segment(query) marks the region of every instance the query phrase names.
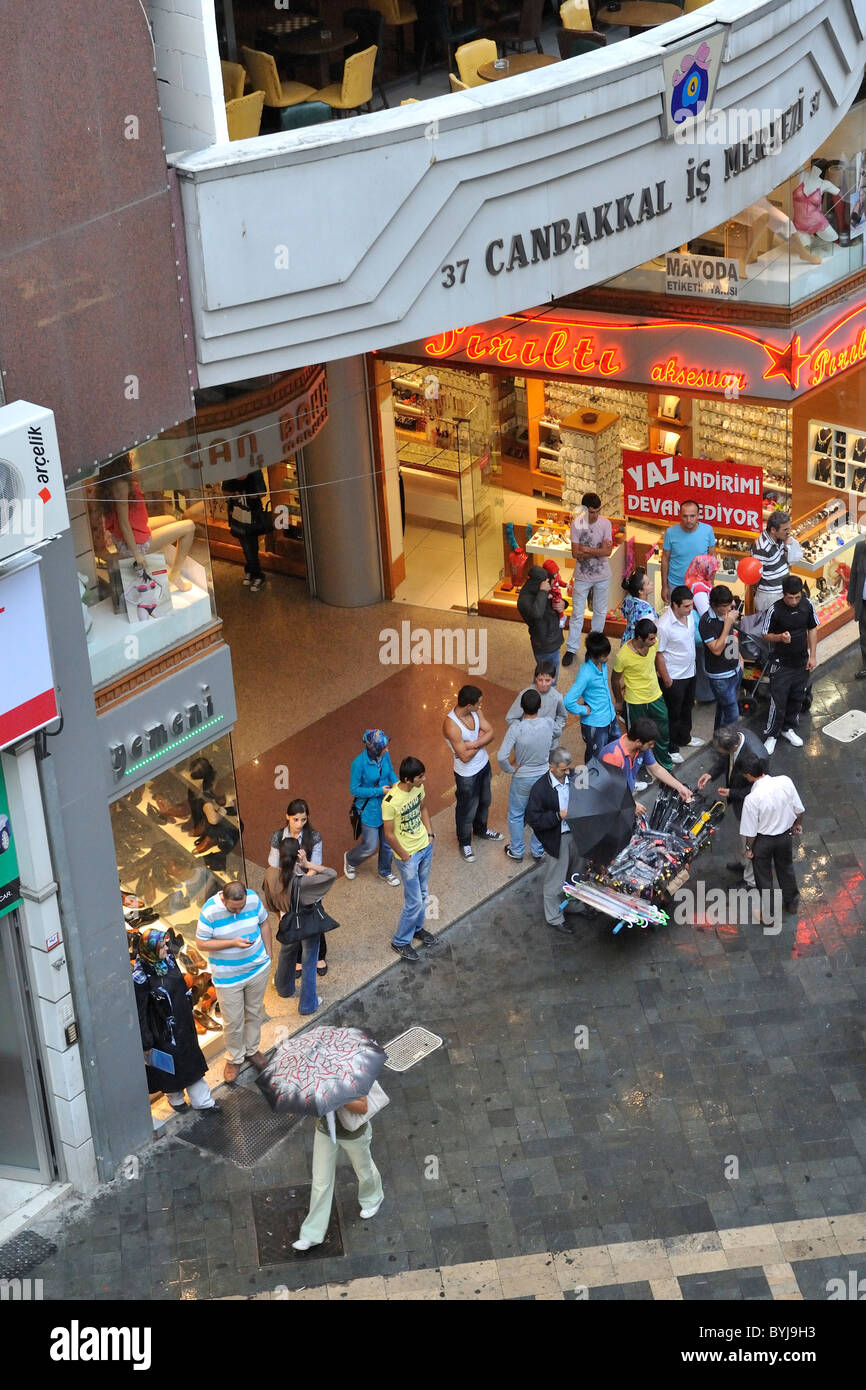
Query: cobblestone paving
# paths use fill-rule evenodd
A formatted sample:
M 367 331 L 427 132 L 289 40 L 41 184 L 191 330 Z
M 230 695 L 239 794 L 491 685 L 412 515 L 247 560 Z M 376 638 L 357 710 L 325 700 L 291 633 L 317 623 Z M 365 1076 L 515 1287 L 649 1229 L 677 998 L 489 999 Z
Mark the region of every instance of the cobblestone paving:
M 529 874 L 453 928 L 419 968 L 400 963 L 327 1016 L 389 1039 L 418 1022 L 443 1037 L 445 1045 L 406 1074 L 383 1074 L 392 1103 L 375 1125 L 374 1149 L 387 1194 L 379 1216 L 359 1221 L 352 1171 L 341 1162 L 336 1189 L 346 1255 L 260 1267 L 252 1213 L 253 1192 L 309 1182 L 312 1127 L 296 1126 L 252 1169 L 242 1170 L 187 1144 L 183 1121 L 85 1209 L 38 1225 L 59 1243 L 58 1254 L 39 1268 L 47 1297 L 201 1299 L 304 1292 L 304 1297 L 569 1298 L 583 1285 L 591 1298 L 824 1298 L 828 1279 L 866 1273 L 863 1215 L 866 1209 L 866 1041 L 866 815 L 864 750 L 832 742 L 816 730 L 857 701 L 853 654 L 844 654 L 820 672 L 804 750 L 778 745 L 772 771 L 793 774 L 808 811 L 798 865 L 803 907 L 773 936 L 752 925 L 672 923 L 655 934 L 610 934 L 610 926 L 574 916 L 575 937 L 559 936 L 543 924 L 538 880 Z M 707 886 L 728 888 L 732 826 L 723 826 L 715 852 L 700 863 Z M 586 1048 L 575 1047 L 580 1026 L 588 1029 Z M 339 947 L 351 949 L 348 923 Z

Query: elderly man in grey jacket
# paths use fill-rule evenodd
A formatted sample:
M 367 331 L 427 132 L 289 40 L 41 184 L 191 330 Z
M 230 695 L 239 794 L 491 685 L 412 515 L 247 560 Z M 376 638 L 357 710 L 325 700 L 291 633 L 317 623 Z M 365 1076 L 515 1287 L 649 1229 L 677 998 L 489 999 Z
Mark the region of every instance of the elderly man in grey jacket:
M 540 714 L 542 697 L 538 691 L 530 686 L 520 697 L 521 718 L 509 723 L 505 737 L 497 753 L 498 766 L 511 776 L 508 819 L 509 841 L 505 848 L 506 857 L 520 862 L 524 856 L 524 827 L 526 807 L 532 787 L 547 769 L 554 727 L 553 720 Z M 537 861 L 543 857 L 544 848 L 533 832 L 530 844 L 530 853 Z

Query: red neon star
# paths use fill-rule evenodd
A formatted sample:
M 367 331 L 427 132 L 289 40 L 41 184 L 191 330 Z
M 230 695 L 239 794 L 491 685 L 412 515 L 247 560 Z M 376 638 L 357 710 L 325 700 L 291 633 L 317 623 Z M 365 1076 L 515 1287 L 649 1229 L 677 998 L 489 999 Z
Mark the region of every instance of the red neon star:
M 795 334 L 789 344 L 783 349 L 777 348 L 765 343 L 764 348 L 770 359 L 770 364 L 763 374 L 763 379 L 767 380 L 774 377 L 782 377 L 794 391 L 798 388 L 800 372 L 804 364 L 810 360 L 810 354 L 800 352 L 800 334 Z

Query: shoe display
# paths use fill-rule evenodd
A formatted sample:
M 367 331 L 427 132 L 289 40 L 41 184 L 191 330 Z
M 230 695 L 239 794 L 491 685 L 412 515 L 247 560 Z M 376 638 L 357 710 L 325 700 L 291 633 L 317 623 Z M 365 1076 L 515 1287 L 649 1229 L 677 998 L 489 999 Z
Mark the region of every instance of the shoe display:
M 424 946 L 435 946 L 438 942 L 436 936 L 427 930 L 422 928 L 415 932 L 414 940 L 420 940 Z
M 419 963 L 421 958 L 411 945 L 395 944 L 393 941 L 390 948 L 404 959 L 413 963 Z
M 385 882 L 391 886 L 400 886 L 402 881 L 397 875 L 392 872 L 386 876 L 380 876 Z
M 790 730 L 782 730 L 781 737 L 785 739 L 794 747 L 802 747 L 804 742 L 802 738 L 793 730 L 789 729 Z
M 775 736 L 771 736 L 764 740 L 764 745 L 768 753 L 771 754 L 775 751 L 777 740 Z
M 522 862 L 524 856 L 513 853 L 510 846 L 506 844 L 504 852 L 507 857 L 516 862 Z
M 567 651 L 563 654 L 561 665 L 565 668 L 570 667 L 574 660 L 574 653 Z
M 682 764 L 685 760 L 681 753 L 677 752 L 670 752 L 671 761 L 675 764 Z
M 367 1208 L 360 1208 L 360 1215 L 362 1219 L 369 1219 L 376 1215 L 381 1207 L 384 1200 L 384 1195 L 375 1206 Z
M 353 880 L 356 876 L 356 871 L 354 867 L 348 863 L 348 855 L 349 851 L 344 853 L 343 869 L 346 879 Z
M 475 855 L 471 845 L 467 845 L 461 847 L 463 857 L 466 862 L 475 862 Z

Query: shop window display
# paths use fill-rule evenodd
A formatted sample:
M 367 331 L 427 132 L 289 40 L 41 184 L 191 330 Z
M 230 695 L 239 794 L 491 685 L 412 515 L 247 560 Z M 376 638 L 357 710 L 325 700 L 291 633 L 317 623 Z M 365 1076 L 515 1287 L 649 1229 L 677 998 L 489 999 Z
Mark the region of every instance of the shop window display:
M 145 925 L 157 925 L 168 931 L 171 950 L 191 992 L 196 1030 L 203 1045 L 219 1036 L 222 1026 L 207 960 L 195 947 L 195 930 L 201 906 L 231 879 L 244 877 L 244 871 L 230 745 L 226 737 L 173 769 L 163 772 L 110 806 L 130 958 L 134 953 L 136 932 Z

